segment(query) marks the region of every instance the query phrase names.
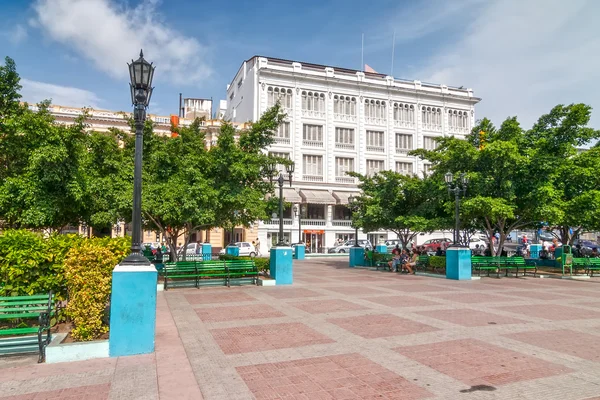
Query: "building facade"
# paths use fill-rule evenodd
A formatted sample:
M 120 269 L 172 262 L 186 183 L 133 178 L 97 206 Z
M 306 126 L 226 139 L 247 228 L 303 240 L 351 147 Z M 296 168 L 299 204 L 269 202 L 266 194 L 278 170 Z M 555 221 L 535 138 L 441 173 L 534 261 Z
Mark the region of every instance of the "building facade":
M 224 118 L 236 122 L 257 121 L 265 111 L 279 101 L 287 116 L 277 133 L 276 142 L 268 152 L 294 160 L 295 166 L 292 188 L 285 188 L 284 196 L 293 206 L 284 212 L 285 240 L 294 243 L 300 239 L 306 242 L 312 252 L 325 252 L 339 240 L 354 239 L 354 231 L 351 226 L 351 213 L 347 207 L 349 195 L 358 194 L 357 181 L 345 173 L 349 171 L 372 174 L 386 169 L 408 174 L 428 174 L 429 164 L 407 154 L 411 150 L 419 148 L 434 149 L 436 138 L 451 135 L 463 137 L 470 132 L 475 120 L 475 105 L 481 100 L 473 96 L 473 90 L 397 79 L 380 74 L 257 56 L 243 63 L 227 89 L 228 103 Z M 278 217 L 259 223 L 255 230 L 263 245 L 263 252 L 278 240 Z M 359 232 L 359 239 L 368 238 L 374 243 L 396 236 L 385 232 Z

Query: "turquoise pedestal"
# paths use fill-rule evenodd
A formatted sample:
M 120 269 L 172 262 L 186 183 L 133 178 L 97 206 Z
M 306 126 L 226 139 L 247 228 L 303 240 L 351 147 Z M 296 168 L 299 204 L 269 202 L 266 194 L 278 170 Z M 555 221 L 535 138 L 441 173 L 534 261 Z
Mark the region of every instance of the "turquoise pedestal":
M 234 256 L 239 256 L 239 247 L 235 246 L 227 246 L 226 249 L 226 254 Z
M 532 244 L 528 247 L 530 247 L 530 258 L 535 259 L 539 259 L 539 255 L 542 249 L 542 245 L 540 244 Z
M 294 259 L 303 260 L 305 259 L 305 245 L 301 244 L 303 245 L 296 245 L 295 248 L 293 256 Z
M 470 249 L 462 247 L 449 247 L 446 251 L 446 279 L 463 280 L 471 280 L 472 276 L 471 253 Z
M 378 244 L 376 247 L 376 251 L 383 254 L 387 253 L 387 246 L 384 244 Z
M 212 258 L 212 248 L 211 244 L 207 243 L 203 243 L 202 246 L 202 250 L 203 260 L 206 261 L 210 261 Z
M 270 249 L 270 276 L 275 279 L 277 285 L 288 285 L 293 283 L 293 268 L 292 253 L 293 251 L 291 247 L 275 247 Z
M 154 352 L 155 344 L 156 304 L 157 282 L 157 272 L 153 265 L 143 266 L 125 266 L 117 265 L 113 272 L 110 314 L 109 356 L 115 357 L 150 353 Z
M 364 248 L 360 247 L 352 247 L 350 248 L 349 257 L 349 267 L 363 266 L 364 264 Z

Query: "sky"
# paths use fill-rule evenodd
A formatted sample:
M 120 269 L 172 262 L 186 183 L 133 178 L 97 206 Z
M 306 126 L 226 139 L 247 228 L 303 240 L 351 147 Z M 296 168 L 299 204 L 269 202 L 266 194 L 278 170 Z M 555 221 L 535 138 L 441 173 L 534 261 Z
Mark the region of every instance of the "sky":
M 153 96 L 149 112 L 162 115 L 177 114 L 179 96 L 202 98 L 225 99 L 226 88 L 244 60 L 260 55 L 361 70 L 361 37 L 364 33 L 364 62 L 380 73 L 391 74 L 397 78 L 472 88 L 475 96 L 483 99 L 476 107 L 476 119 L 488 117 L 498 126 L 507 117 L 516 115 L 525 129 L 555 105 L 583 102 L 596 108 L 590 125 L 600 130 L 600 29 L 596 23 L 600 12 L 600 0 L 376 0 L 369 2 L 362 0 L 258 0 L 254 1 L 144 0 L 0 0 L 0 55 L 14 58 L 21 77 L 23 99 L 30 102 L 51 98 L 55 104 L 113 110 L 131 110 L 127 62 L 137 58 L 141 47 L 146 58 L 156 65 Z

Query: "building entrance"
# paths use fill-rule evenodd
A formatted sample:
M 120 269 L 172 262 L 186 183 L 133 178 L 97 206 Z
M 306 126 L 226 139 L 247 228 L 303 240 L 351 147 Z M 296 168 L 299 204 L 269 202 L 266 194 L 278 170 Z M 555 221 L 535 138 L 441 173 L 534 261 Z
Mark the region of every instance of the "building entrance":
M 304 230 L 304 234 L 306 247 L 312 253 L 323 253 L 324 249 L 324 230 Z

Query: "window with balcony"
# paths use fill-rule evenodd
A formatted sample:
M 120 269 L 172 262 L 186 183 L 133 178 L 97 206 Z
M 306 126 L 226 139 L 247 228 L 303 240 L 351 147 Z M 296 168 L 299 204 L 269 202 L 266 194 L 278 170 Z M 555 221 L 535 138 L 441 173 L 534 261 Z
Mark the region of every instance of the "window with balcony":
M 367 145 L 366 150 L 376 152 L 385 152 L 385 132 L 381 131 L 376 131 L 368 130 L 366 131 Z
M 467 111 L 455 110 L 448 110 L 448 122 L 449 130 L 454 132 L 459 131 L 468 131 L 469 127 L 469 124 Z
M 279 126 L 275 134 L 275 143 L 282 144 L 290 144 L 290 122 L 285 122 L 284 120 Z
M 343 149 L 354 150 L 354 129 L 348 128 L 335 128 L 335 147 L 339 149 Z
M 387 119 L 386 110 L 386 102 L 381 100 L 366 99 L 364 104 L 365 108 L 364 112 L 367 123 L 376 124 L 385 124 Z
M 424 129 L 436 131 L 441 131 L 442 127 L 442 122 L 441 109 L 439 108 L 427 106 L 423 106 L 421 110 L 422 114 L 422 124 Z
M 372 176 L 384 170 L 385 168 L 385 162 L 382 160 L 366 160 L 367 168 L 367 176 Z
M 335 119 L 345 121 L 356 121 L 356 98 L 354 97 L 339 95 L 334 95 L 333 99 L 334 117 Z
M 290 158 L 290 153 L 282 152 L 269 152 L 269 156 L 287 159 L 289 160 Z M 276 170 L 282 172 L 285 174 L 286 170 L 285 165 L 281 164 L 277 164 L 276 166 Z
M 413 135 L 407 134 L 396 133 L 395 144 L 396 154 L 406 154 L 413 149 Z
M 307 219 L 316 220 L 324 220 L 325 218 L 325 207 L 324 205 L 314 204 L 308 204 L 307 206 L 306 215 Z
M 435 137 L 431 137 L 425 136 L 423 138 L 423 148 L 426 150 L 435 150 L 437 146 L 437 142 Z
M 396 172 L 401 174 L 408 175 L 412 175 L 413 173 L 413 163 L 407 162 L 396 162 Z
M 323 125 L 319 125 L 303 124 L 303 146 L 319 147 L 323 147 Z
M 410 105 L 405 103 L 394 103 L 393 110 L 394 125 L 401 127 L 414 127 L 414 105 Z
M 325 94 L 323 93 L 308 91 L 302 91 L 302 115 L 306 117 L 321 118 L 325 118 Z
M 323 157 L 319 155 L 303 155 L 303 181 L 323 181 Z
M 278 100 L 279 100 L 282 107 L 287 108 L 292 108 L 292 99 L 293 97 L 292 90 L 288 88 L 283 88 L 279 87 L 269 86 L 267 89 L 267 103 L 268 107 L 274 106 Z
M 354 172 L 354 159 L 350 158 L 336 157 L 335 162 L 335 178 L 336 182 L 341 183 L 354 183 L 354 178 L 347 175 L 346 172 Z
M 334 208 L 334 220 L 350 220 L 351 218 L 352 213 L 350 209 L 345 205 L 336 205 Z

